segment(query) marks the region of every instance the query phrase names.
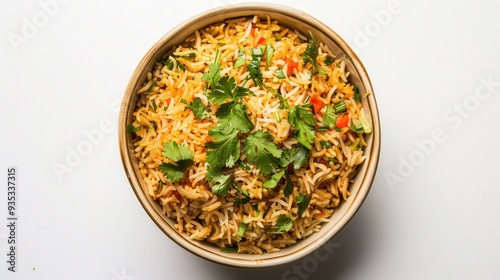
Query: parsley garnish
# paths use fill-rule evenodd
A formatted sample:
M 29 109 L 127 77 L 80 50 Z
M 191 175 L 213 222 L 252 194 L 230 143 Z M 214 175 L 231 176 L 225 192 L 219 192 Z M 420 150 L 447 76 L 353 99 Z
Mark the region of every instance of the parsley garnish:
M 281 79 L 287 78 L 286 77 L 282 69 L 280 68 L 279 67 L 276 71 L 276 78 Z
M 234 178 L 234 174 L 227 174 L 229 175 L 219 174 L 221 175 L 214 176 L 211 181 L 217 183 L 212 188 L 212 193 L 213 193 L 220 196 L 226 196 L 229 190 L 229 188 L 232 183 Z
M 331 146 L 330 142 L 326 141 L 320 141 L 320 145 L 323 149 L 327 149 L 331 148 Z
M 198 119 L 202 120 L 206 118 L 210 118 L 210 115 L 204 106 L 200 98 L 194 98 L 191 104 L 186 107 L 188 108 L 193 111 L 193 112 Z
M 238 53 L 238 57 L 234 65 L 234 69 L 238 68 L 244 65 L 246 61 L 245 61 L 246 59 L 245 52 L 243 48 L 241 49 L 240 49 Z
M 252 91 L 247 88 L 236 86 L 236 80 L 232 77 L 230 78 L 226 76 L 220 78 L 218 83 L 215 87 L 212 92 L 209 92 L 207 96 L 211 103 L 222 104 L 229 100 L 236 100 L 253 93 Z
M 298 216 L 301 217 L 302 217 L 303 212 L 307 209 L 308 204 L 310 203 L 311 197 L 301 193 L 296 197 L 296 202 L 298 206 Z
M 330 128 L 334 127 L 337 119 L 337 114 L 336 116 L 335 110 L 333 106 L 328 106 L 327 105 L 325 114 L 323 117 L 323 124 L 327 125 Z
M 246 112 L 246 106 L 240 102 L 233 102 L 222 104 L 216 113 L 216 116 L 220 118 L 219 123 L 220 126 L 233 128 L 241 131 L 244 133 L 251 131 L 254 127 L 254 125 L 249 118 Z
M 127 131 L 130 132 L 136 132 L 142 128 L 142 126 L 138 126 L 136 127 L 131 124 L 128 124 L 127 127 Z
M 302 106 L 295 106 L 290 110 L 288 118 L 290 125 L 296 129 L 297 133 L 295 137 L 299 142 L 307 148 L 310 149 L 312 148 L 312 143 L 314 142 L 315 136 L 314 126 L 316 125 L 316 121 L 313 114 L 307 109 Z
M 272 47 L 270 40 L 267 40 L 266 49 L 266 65 L 265 69 L 268 70 L 268 67 L 271 60 L 274 54 L 274 49 Z
M 325 65 L 329 66 L 330 65 L 334 63 L 335 61 L 335 59 L 333 57 L 329 56 L 327 56 L 324 60 Z
M 293 185 L 291 179 L 291 178 L 288 172 L 285 172 L 286 183 L 285 187 L 283 191 L 285 197 L 288 197 L 293 191 Z
M 356 101 L 360 101 L 361 99 L 361 95 L 359 91 L 359 89 L 356 84 L 353 84 L 354 97 L 352 98 Z
M 269 188 L 270 189 L 275 188 L 285 173 L 285 170 L 287 169 L 283 169 L 283 170 L 271 176 L 272 177 L 265 181 L 264 181 L 262 186 L 265 188 Z
M 153 89 L 156 84 L 156 82 L 153 82 L 151 86 L 143 93 L 146 95 L 147 95 L 152 92 Z
M 256 165 L 259 169 L 263 175 L 268 175 L 272 173 L 279 165 L 279 159 L 282 154 L 282 150 L 277 147 L 273 142 L 272 136 L 266 131 L 258 130 L 247 137 L 244 143 L 243 152 L 246 156 L 249 162 Z
M 285 167 L 293 163 L 293 168 L 296 169 L 300 169 L 308 160 L 308 156 L 309 150 L 305 147 L 301 145 L 297 147 L 294 147 L 288 150 L 284 150 L 283 153 L 282 157 L 280 158 L 280 162 L 281 166 Z
M 217 50 L 215 56 L 214 62 L 208 66 L 208 74 L 206 71 L 202 77 L 202 81 L 206 82 L 207 80 L 209 83 L 209 88 L 214 89 L 216 85 L 217 85 L 220 78 L 221 67 L 220 60 L 220 54 L 219 50 Z
M 247 229 L 248 226 L 249 225 L 243 222 L 238 222 L 238 227 L 239 225 L 237 235 L 241 237 L 243 237 L 244 234 Z
M 210 176 L 219 171 L 224 167 L 233 167 L 235 163 L 240 157 L 240 143 L 238 139 L 238 130 L 228 127 L 222 127 L 218 126 L 209 130 L 209 136 L 213 138 L 217 142 L 206 142 L 205 147 L 212 150 L 207 152 L 207 160 L 209 172 L 209 176 Z
M 171 182 L 176 182 L 182 179 L 187 168 L 194 163 L 193 158 L 194 160 L 193 152 L 186 146 L 182 144 L 180 146 L 177 142 L 173 141 L 171 142 L 166 142 L 163 147 L 163 155 L 168 158 L 175 162 L 175 164 L 169 163 L 162 163 L 159 168 L 167 177 Z
M 293 222 L 291 218 L 286 216 L 286 215 L 283 214 L 278 217 L 276 226 L 270 227 L 272 228 L 276 228 L 276 231 L 273 233 L 285 233 L 289 231 L 293 226 Z
M 235 197 L 234 203 L 237 204 L 245 204 L 249 202 L 250 201 L 250 197 L 247 191 L 246 191 L 242 189 L 237 185 L 233 183 L 233 187 L 241 194 L 245 197 L 241 198 L 239 197 Z
M 317 70 L 320 74 L 326 74 L 327 72 L 321 68 L 317 62 L 318 51 L 319 47 L 315 37 L 314 36 L 312 32 L 309 32 L 311 37 L 311 38 L 308 43 L 308 45 L 305 51 L 302 55 L 303 58 L 306 63 L 308 62 L 312 64 Z
M 260 69 L 260 62 L 262 58 L 263 54 L 263 49 L 259 47 L 257 48 L 252 48 L 251 51 L 252 59 L 250 63 L 247 67 L 249 71 L 249 76 L 254 82 L 258 87 L 262 87 L 263 83 L 262 77 L 262 73 Z

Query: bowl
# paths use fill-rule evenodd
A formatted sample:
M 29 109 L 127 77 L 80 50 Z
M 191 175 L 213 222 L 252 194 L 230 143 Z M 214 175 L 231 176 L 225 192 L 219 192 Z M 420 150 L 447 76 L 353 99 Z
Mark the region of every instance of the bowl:
M 139 202 L 155 224 L 173 241 L 195 255 L 216 263 L 237 267 L 248 268 L 258 268 L 282 265 L 298 260 L 314 252 L 330 241 L 354 216 L 361 206 L 368 194 L 375 176 L 380 152 L 380 126 L 377 106 L 375 97 L 369 77 L 363 65 L 358 57 L 342 38 L 329 27 L 313 17 L 299 10 L 281 5 L 258 3 L 260 4 L 238 4 L 211 10 L 194 17 L 179 25 L 167 33 L 147 52 L 134 71 L 124 94 L 119 116 L 119 146 L 124 169 L 130 184 Z M 372 121 L 372 132 L 366 135 L 365 161 L 359 165 L 354 179 L 349 188 L 350 194 L 349 198 L 338 206 L 328 222 L 324 223 L 320 230 L 294 244 L 277 252 L 258 254 L 245 254 L 221 252 L 220 248 L 202 241 L 191 240 L 186 234 L 181 234 L 174 228 L 174 221 L 163 214 L 162 207 L 149 195 L 144 181 L 139 172 L 138 161 L 134 155 L 134 147 L 131 133 L 127 132 L 127 125 L 132 122 L 132 115 L 138 99 L 137 91 L 142 87 L 148 72 L 152 70 L 156 62 L 198 29 L 230 19 L 256 15 L 264 19 L 268 15 L 273 19 L 277 19 L 280 24 L 296 30 L 305 35 L 310 31 L 315 35 L 318 41 L 326 44 L 337 58 L 346 57 L 346 69 L 350 72 L 349 81 L 357 84 L 361 92 L 371 93 L 362 97 L 362 103 Z

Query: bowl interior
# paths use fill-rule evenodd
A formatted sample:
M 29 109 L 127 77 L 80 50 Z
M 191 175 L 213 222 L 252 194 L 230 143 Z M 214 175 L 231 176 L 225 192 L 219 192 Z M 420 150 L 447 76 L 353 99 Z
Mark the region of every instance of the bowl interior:
M 264 4 L 241 4 L 212 10 L 198 16 L 178 26 L 164 36 L 151 48 L 140 62 L 132 76 L 126 90 L 121 107 L 119 123 L 119 142 L 123 165 L 131 186 L 143 207 L 151 218 L 164 233 L 177 243 L 194 254 L 212 261 L 231 266 L 246 267 L 264 267 L 280 265 L 296 260 L 309 254 L 323 245 L 339 232 L 354 215 L 363 202 L 369 191 L 377 168 L 380 146 L 380 126 L 376 102 L 368 75 L 359 59 L 346 43 L 330 28 L 304 12 L 284 6 Z M 210 244 L 189 239 L 186 235 L 178 233 L 174 226 L 174 221 L 162 215 L 162 208 L 149 194 L 139 172 L 137 159 L 135 158 L 132 137 L 126 130 L 127 124 L 131 123 L 138 97 L 136 93 L 146 78 L 147 73 L 153 69 L 155 62 L 182 42 L 196 30 L 229 19 L 255 15 L 264 18 L 269 15 L 272 19 L 276 19 L 282 25 L 306 35 L 311 31 L 316 37 L 318 41 L 326 44 L 337 58 L 347 56 L 351 58 L 346 60 L 346 68 L 350 72 L 349 81 L 357 84 L 361 92 L 371 92 L 362 101 L 364 108 L 368 110 L 368 114 L 371 118 L 373 127 L 372 133 L 366 135 L 367 146 L 365 150 L 366 161 L 359 166 L 355 181 L 350 187 L 351 197 L 337 207 L 329 222 L 324 224 L 320 231 L 279 252 L 260 255 L 222 253 L 220 249 Z

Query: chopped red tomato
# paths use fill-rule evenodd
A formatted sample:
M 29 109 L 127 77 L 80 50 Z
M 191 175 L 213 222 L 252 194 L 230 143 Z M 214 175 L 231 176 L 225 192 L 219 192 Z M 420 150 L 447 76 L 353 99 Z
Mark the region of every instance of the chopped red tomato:
M 287 58 L 285 62 L 286 62 L 287 65 L 288 63 L 287 74 L 288 76 L 292 74 L 294 71 L 294 69 L 297 69 L 298 65 L 292 58 Z
M 266 39 L 263 37 L 261 37 L 258 41 L 259 46 L 261 44 L 262 44 L 266 43 Z
M 336 127 L 341 128 L 346 128 L 349 122 L 349 118 L 348 114 L 345 114 L 341 117 L 337 118 L 336 123 Z
M 315 115 L 316 114 L 323 108 L 324 104 L 322 100 L 317 96 L 319 95 L 313 95 L 310 100 L 310 102 L 313 106 L 314 110 Z

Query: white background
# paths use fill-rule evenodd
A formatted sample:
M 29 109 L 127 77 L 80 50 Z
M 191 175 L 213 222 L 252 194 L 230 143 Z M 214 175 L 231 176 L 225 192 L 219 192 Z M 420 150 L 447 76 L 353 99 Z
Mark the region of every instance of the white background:
M 236 269 L 209 262 L 181 249 L 161 232 L 142 209 L 126 179 L 119 154 L 117 134 L 118 108 L 128 80 L 141 58 L 162 35 L 178 24 L 208 9 L 245 2 L 233 0 L 133 1 L 11 1 L 0 2 L 1 137 L 0 156 L 0 279 L 97 279 L 110 280 L 153 279 L 435 279 L 448 280 L 477 279 L 498 279 L 500 272 L 500 195 L 497 160 L 500 155 L 498 109 L 500 102 L 500 4 L 496 1 L 388 1 L 270 1 L 303 10 L 330 26 L 355 49 L 370 74 L 380 110 L 382 129 L 382 149 L 378 172 L 369 196 L 356 216 L 334 240 L 335 251 L 322 259 L 310 257 L 282 267 L 257 270 Z M 7 271 L 8 235 L 7 220 L 7 169 L 10 165 L 18 168 L 17 273 Z

